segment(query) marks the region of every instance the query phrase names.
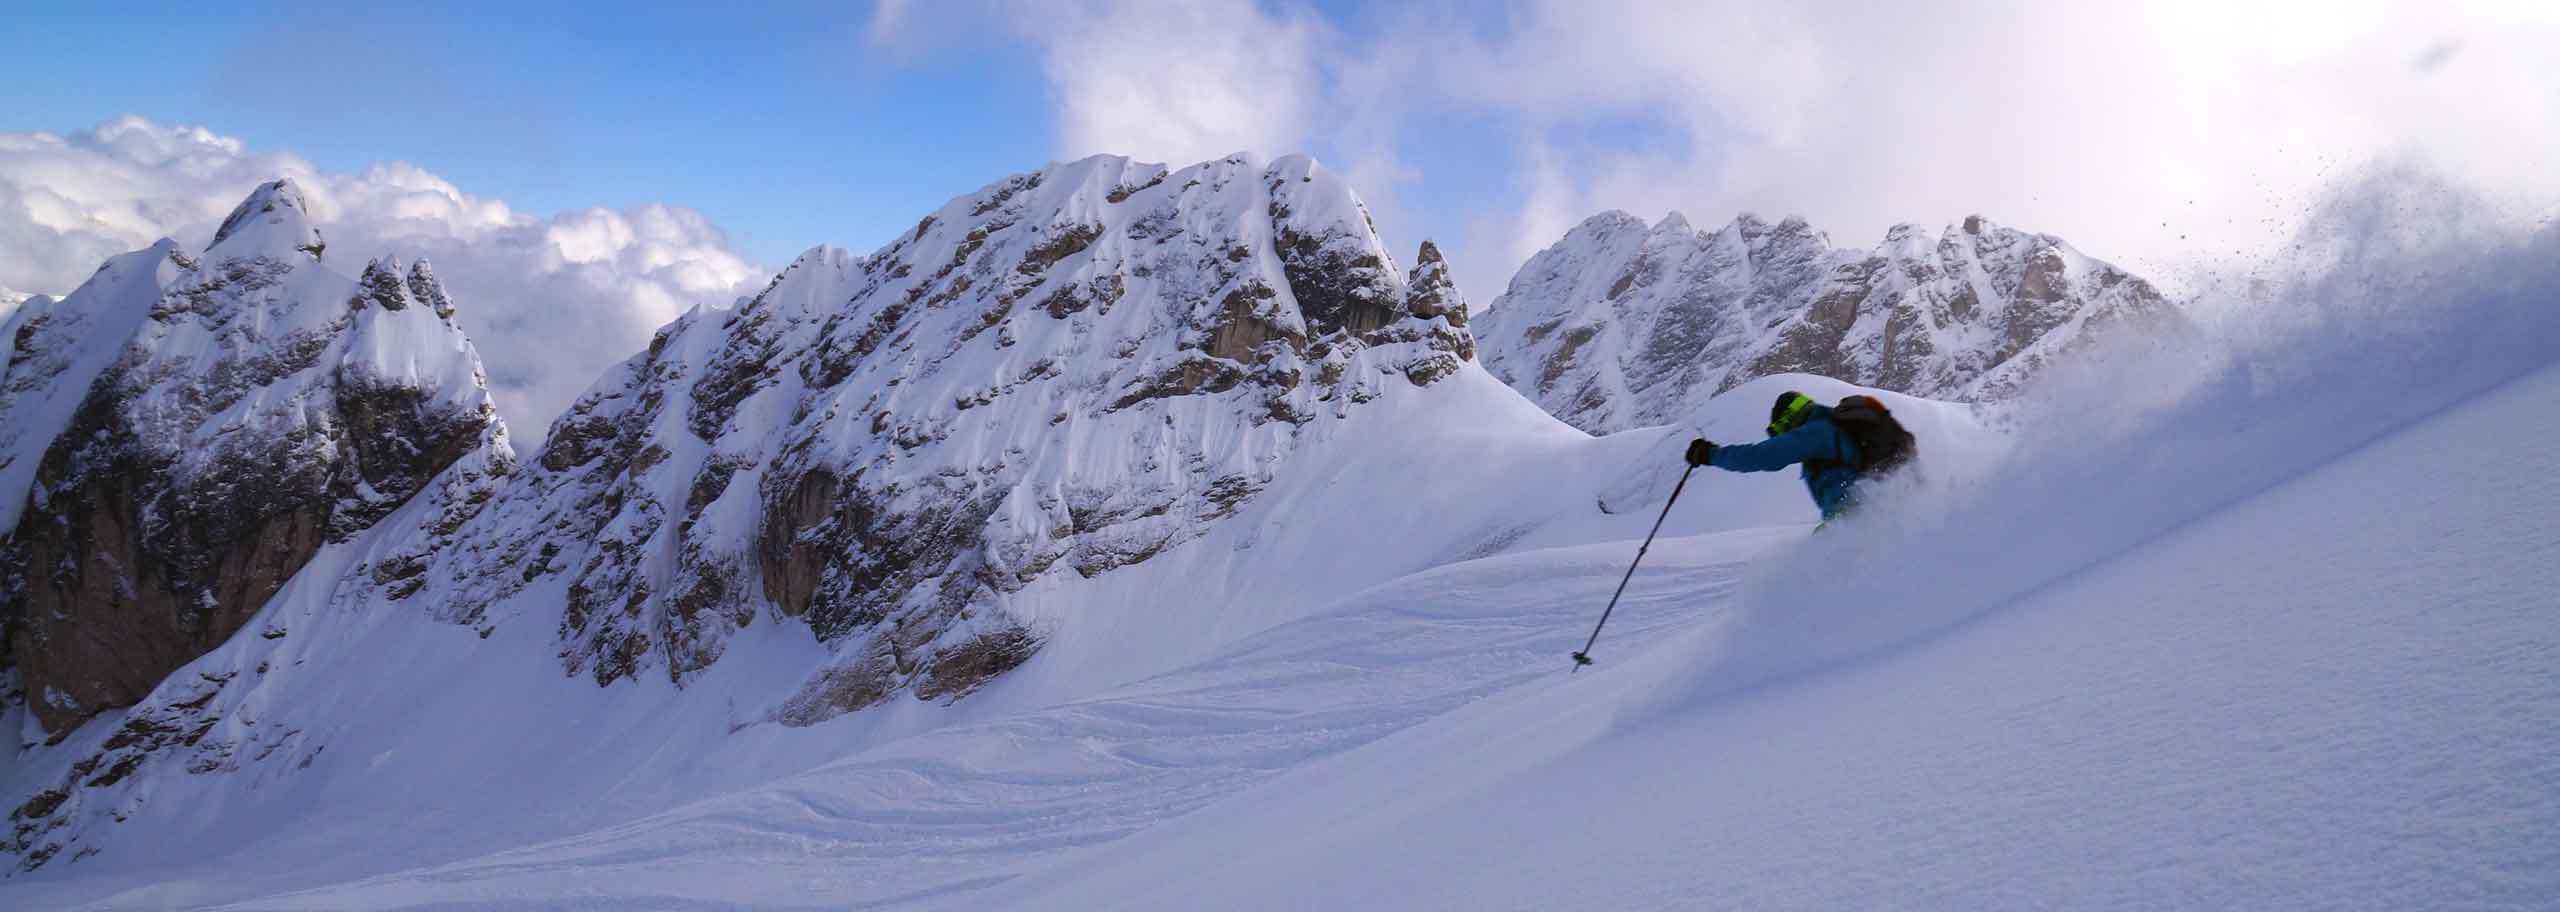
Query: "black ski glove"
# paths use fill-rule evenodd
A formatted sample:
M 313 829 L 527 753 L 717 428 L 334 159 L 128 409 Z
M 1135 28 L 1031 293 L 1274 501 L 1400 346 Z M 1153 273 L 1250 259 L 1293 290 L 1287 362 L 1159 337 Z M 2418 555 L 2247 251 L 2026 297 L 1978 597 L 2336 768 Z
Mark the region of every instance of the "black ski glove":
M 1710 464 L 1716 445 L 1704 439 L 1695 439 L 1688 447 L 1686 453 L 1686 460 L 1690 466 L 1705 466 Z

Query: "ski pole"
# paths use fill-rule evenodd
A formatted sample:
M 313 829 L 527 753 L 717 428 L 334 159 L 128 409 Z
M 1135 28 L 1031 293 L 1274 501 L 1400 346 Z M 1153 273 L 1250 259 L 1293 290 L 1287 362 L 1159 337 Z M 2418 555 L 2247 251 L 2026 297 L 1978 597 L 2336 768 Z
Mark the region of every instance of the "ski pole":
M 1575 662 L 1573 672 L 1578 673 L 1579 668 L 1594 663 L 1588 654 L 1625 589 L 1667 516 L 1669 511 L 1684 487 L 1686 481 L 1697 466 L 1691 465 L 1684 471 L 1667 500 L 1663 509 L 1643 542 L 1589 638 L 1583 650 L 1574 652 L 1572 656 Z

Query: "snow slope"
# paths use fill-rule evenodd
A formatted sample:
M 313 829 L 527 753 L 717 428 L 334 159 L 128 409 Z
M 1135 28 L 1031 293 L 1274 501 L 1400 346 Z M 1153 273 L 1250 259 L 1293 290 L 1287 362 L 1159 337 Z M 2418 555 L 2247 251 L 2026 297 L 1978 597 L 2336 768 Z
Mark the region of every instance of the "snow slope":
M 2550 908 L 2560 894 L 2560 636 L 2548 595 L 2560 586 L 2560 536 L 2549 519 L 2560 500 L 2560 369 L 2547 369 L 1941 636 L 1751 689 L 1681 690 L 1694 650 L 1659 648 L 1621 671 L 1516 691 L 1045 872 L 973 901 L 1056 908 L 2254 908 Z M 2519 443 L 2522 462 L 2440 459 L 2446 441 Z M 1667 688 L 1678 697 L 1656 714 L 1600 721 Z
M 103 854 L 6 883 L 50 904 L 193 905 L 401 873 L 530 868 L 511 888 L 466 886 L 487 874 L 419 874 L 488 901 L 542 882 L 603 897 L 639 887 L 638 870 L 686 871 L 671 855 L 718 866 L 782 864 L 818 839 L 851 847 L 826 861 L 837 900 L 876 899 L 984 879 L 984 865 L 1039 859 L 1204 803 L 1306 759 L 1348 749 L 1545 671 L 1605 593 L 1660 502 L 1688 431 L 1674 428 L 1593 439 L 1560 425 L 1470 366 L 1468 380 L 1447 389 L 1394 386 L 1340 432 L 1363 444 L 1313 453 L 1217 530 L 1146 562 L 1094 579 L 1067 607 L 1084 612 L 1029 663 L 955 706 L 903 701 L 807 729 L 756 723 L 756 709 L 791 691 L 824 649 L 787 625 L 758 625 L 739 634 L 758 662 L 718 664 L 682 688 L 654 679 L 621 691 L 562 686 L 546 630 L 500 628 L 490 637 L 414 614 L 337 608 L 330 583 L 397 541 L 376 539 L 326 550 L 260 620 L 292 628 L 286 640 L 239 639 L 199 663 L 202 668 L 272 666 L 239 707 L 254 729 L 294 724 L 311 766 L 160 779 L 132 802 L 221 810 L 87 831 Z M 1655 567 L 1730 587 L 1740 560 L 1800 533 L 1814 517 L 1792 476 L 1699 475 L 1666 534 L 1761 527 L 1690 558 L 1658 550 Z M 1503 591 L 1544 582 L 1537 607 L 1509 620 L 1433 603 L 1454 591 Z M 1439 510 L 1390 523 L 1361 511 L 1427 482 L 1448 495 Z M 798 801 L 841 808 L 842 836 L 770 817 Z M 1700 420 L 1706 431 L 1731 439 L 1766 420 L 1755 401 Z M 1631 604 L 1612 626 L 1641 636 L 1654 609 Z M 601 880 L 580 880 L 565 862 L 525 858 L 585 858 Z M 1392 613 L 1353 628 L 1339 622 L 1382 605 Z M 659 884 L 717 884 L 700 870 Z M 653 860 L 618 874 L 607 873 L 624 856 Z M 1615 514 L 1596 508 L 1610 496 L 1627 497 Z M 1529 553 L 1520 564 L 1471 556 Z M 59 757 L 81 756 L 87 729 Z M 1633 600 L 1668 610 L 1677 596 Z M 198 858 L 187 849 L 233 846 Z
M 445 903 L 542 908 L 588 904 L 838 906 L 943 899 L 966 903 L 1025 864 L 1059 860 L 1208 804 L 1293 767 L 1361 745 L 1520 684 L 1552 676 L 1573 632 L 1565 624 L 1607 594 L 1626 555 L 1620 546 L 1584 546 L 1450 565 L 1363 592 L 1326 614 L 1270 630 L 1210 661 L 1090 699 L 903 739 L 779 782 L 604 830 L 455 863 L 240 904 L 245 908 L 331 909 Z M 1687 596 L 1731 588 L 1746 561 L 1795 536 L 1794 529 L 1705 535 L 1661 550 L 1649 578 L 1663 588 L 1629 600 L 1612 627 L 1634 638 L 1677 626 Z M 137 893 L 125 902 L 168 895 Z
M 2560 505 L 2560 322 L 2546 306 L 2560 286 L 2560 231 L 2490 245 L 2430 232 L 2401 207 L 2386 225 L 2350 224 L 2360 247 L 2350 259 L 2289 278 L 2257 321 L 2230 330 L 2215 353 L 2115 351 L 2021 414 L 2009 455 L 1947 484 L 1902 488 L 1862 519 L 1780 553 L 1721 600 L 1699 592 L 1700 622 L 1600 676 L 1508 692 L 1362 750 L 1293 772 L 1220 806 L 1027 876 L 976 900 L 1064 908 L 1540 908 L 1847 907 L 2548 908 L 2559 902 L 2560 628 L 2550 613 Z
M 1701 657 L 1748 634 L 1752 573 L 1808 545 L 1799 525 L 1687 536 L 1661 542 L 1601 645 L 1598 671 L 1567 676 L 1563 660 L 1623 565 L 1625 542 L 1506 554 L 1422 572 L 1345 599 L 1332 611 L 1263 632 L 1196 666 L 1072 703 L 897 740 L 775 783 L 618 826 L 462 861 L 237 903 L 236 908 L 576 907 L 1223 908 L 1803 908 L 1868 907 L 2276 908 L 2547 907 L 2560 893 L 2547 835 L 2559 826 L 2560 630 L 2549 619 L 2560 461 L 2439 463 L 2446 440 L 2560 444 L 2560 368 L 2552 368 L 2414 426 L 1951 630 L 1745 686 L 1697 679 Z M 178 899 L 165 887 L 117 896 L 126 905 Z
M 1967 408 L 1892 399 L 1923 431 L 1924 470 L 1879 490 L 1865 515 L 1809 536 L 1811 513 L 1792 477 L 1696 476 L 1598 650 L 1597 670 L 1563 673 L 1671 480 L 1684 439 L 1755 437 L 1774 387 L 1837 395 L 1820 377 L 1771 377 L 1709 402 L 1678 425 L 1591 438 L 1559 424 L 1470 364 L 1430 384 L 1384 383 L 1228 517 L 1144 561 L 1062 587 L 1025 587 L 1008 609 L 1031 619 L 1072 617 L 1030 661 L 954 705 L 902 699 L 805 728 L 762 721 L 830 650 L 787 624 L 741 627 L 735 654 L 679 686 L 653 674 L 613 688 L 562 688 L 553 632 L 525 624 L 476 629 L 409 612 L 344 610 L 334 583 L 390 545 L 377 536 L 325 548 L 262 615 L 295 635 L 230 642 L 192 668 L 270 668 L 232 704 L 231 726 L 307 724 L 290 765 L 150 779 L 107 813 L 157 808 L 146 827 L 100 822 L 83 835 L 108 851 L 0 883 L 11 907 L 1547 908 L 1856 907 L 2550 907 L 2560 797 L 2560 638 L 2550 617 L 2560 382 L 2559 232 L 2485 250 L 2376 243 L 2347 268 L 2293 278 L 2268 314 L 2204 351 L 2104 347 L 1991 424 Z M 49 781 L 112 727 L 92 725 L 9 775 Z

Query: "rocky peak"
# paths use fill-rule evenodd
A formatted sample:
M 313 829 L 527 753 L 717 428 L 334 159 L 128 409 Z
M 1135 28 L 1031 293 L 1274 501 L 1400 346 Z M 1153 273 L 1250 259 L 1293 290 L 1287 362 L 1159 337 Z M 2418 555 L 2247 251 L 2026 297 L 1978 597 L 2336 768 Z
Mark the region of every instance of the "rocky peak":
M 436 277 L 428 260 L 422 257 L 412 265 L 405 282 L 406 288 L 414 300 L 427 307 L 441 317 L 449 320 L 454 316 L 456 309 L 441 283 Z
M 1921 255 L 1929 244 L 1935 243 L 1935 239 L 1924 226 L 1912 223 L 1900 223 L 1889 227 L 1879 249 L 1891 258 L 1908 260 Z
M 1469 310 L 1468 303 L 1455 286 L 1448 264 L 1432 240 L 1424 240 L 1418 252 L 1414 266 L 1407 279 L 1408 312 L 1415 317 L 1425 319 L 1445 316 L 1452 325 L 1465 327 Z
M 1195 538 L 1256 494 L 1302 443 L 1393 388 L 1428 387 L 1473 355 L 1463 304 L 1436 249 L 1425 249 L 1411 277 L 1396 267 L 1357 196 L 1335 175 L 1303 156 L 1258 163 L 1237 155 L 1178 169 L 1102 155 L 1007 178 L 953 200 L 868 257 L 821 246 L 799 257 L 758 294 L 728 308 L 697 308 L 604 378 L 555 423 L 536 467 L 444 548 L 427 541 L 389 558 L 418 589 L 359 593 L 359 600 L 421 599 L 452 621 L 488 626 L 525 613 L 555 617 L 564 671 L 606 685 L 649 674 L 682 684 L 725 655 L 734 632 L 759 621 L 802 626 L 835 656 L 767 719 L 805 725 L 897 696 L 952 700 L 1031 655 L 1046 633 L 1006 608 L 1021 590 L 1105 574 Z
M 361 311 L 365 306 L 375 306 L 387 311 L 402 311 L 414 306 L 430 312 L 440 319 L 450 321 L 456 310 L 440 282 L 435 277 L 427 261 L 422 259 L 404 271 L 397 256 L 385 256 L 368 263 L 358 280 L 361 292 L 349 302 L 351 310 Z
M 1639 217 L 1621 210 L 1608 210 L 1591 216 L 1568 231 L 1566 237 L 1568 241 L 1576 240 L 1585 245 L 1602 242 L 1607 238 L 1628 232 L 1643 233 L 1651 230 L 1651 225 Z
M 1402 295 L 1401 278 L 1383 250 L 1364 206 L 1331 174 L 1321 172 L 1311 158 L 1290 155 L 1273 162 L 1266 175 L 1274 247 L 1299 310 L 1314 335 L 1371 333 L 1398 319 Z
M 2058 238 L 2015 231 L 1971 215 L 1934 236 L 1918 226 L 1895 226 L 1874 250 L 1839 249 L 1800 217 L 1770 223 L 1746 212 L 1715 232 L 1700 234 L 1676 213 L 1649 227 L 1622 212 L 1595 215 L 1527 263 L 1477 327 L 1488 369 L 1570 423 L 1596 433 L 1667 422 L 1710 396 L 1756 377 L 1795 370 L 1935 398 L 1984 399 L 2008 396 L 2047 359 L 2116 324 L 2182 320 L 2151 285 L 2072 249 Z
M 205 254 L 209 257 L 281 256 L 294 251 L 316 260 L 321 258 L 326 245 L 313 222 L 302 189 L 289 178 L 280 178 L 258 187 L 229 214 L 217 231 Z
M 5 600 L 10 658 L 21 671 L 34 717 L 50 732 L 61 733 L 100 711 L 134 704 L 172 670 L 228 638 L 318 550 L 370 528 L 469 454 L 486 474 L 502 474 L 511 459 L 472 344 L 434 305 L 419 305 L 418 286 L 442 298 L 429 272 L 402 277 L 397 260 L 376 260 L 354 279 L 322 266 L 299 191 L 287 180 L 263 185 L 238 207 L 203 260 L 185 258 L 169 244 L 117 259 L 66 300 L 99 335 L 80 342 L 30 336 L 31 364 L 55 344 L 95 372 L 55 369 L 45 390 L 76 406 L 17 451 L 43 454 L 23 487 L 25 509 L 14 525 Z
M 1419 342 L 1423 352 L 1405 365 L 1406 375 L 1422 385 L 1454 372 L 1475 357 L 1475 339 L 1467 327 L 1471 307 L 1456 285 L 1447 263 L 1434 243 L 1425 239 L 1417 254 L 1414 266 L 1406 278 L 1404 311 L 1409 318 L 1393 335 L 1405 341 Z
M 1827 237 L 1815 230 L 1801 217 L 1790 216 L 1774 224 L 1748 212 L 1737 215 L 1728 225 L 1704 235 L 1709 246 L 1723 246 L 1749 259 L 1764 260 L 1818 255 L 1830 248 Z M 1664 246 L 1692 246 L 1696 244 L 1695 231 L 1688 229 L 1684 220 L 1676 231 L 1664 231 L 1658 224 L 1655 230 Z M 1668 223 L 1679 217 L 1674 213 L 1663 221 Z

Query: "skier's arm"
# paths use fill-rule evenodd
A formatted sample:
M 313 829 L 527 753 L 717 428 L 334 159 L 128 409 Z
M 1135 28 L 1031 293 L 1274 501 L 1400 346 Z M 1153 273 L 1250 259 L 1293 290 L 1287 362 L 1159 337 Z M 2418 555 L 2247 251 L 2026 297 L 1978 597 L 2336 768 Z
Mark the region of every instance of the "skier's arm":
M 1777 471 L 1812 458 L 1829 456 L 1837 452 L 1836 430 L 1826 422 L 1814 422 L 1776 437 L 1752 444 L 1720 445 L 1713 449 L 1711 465 L 1731 471 L 1746 472 Z

